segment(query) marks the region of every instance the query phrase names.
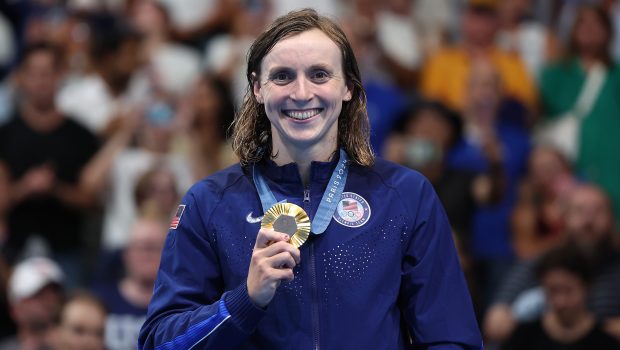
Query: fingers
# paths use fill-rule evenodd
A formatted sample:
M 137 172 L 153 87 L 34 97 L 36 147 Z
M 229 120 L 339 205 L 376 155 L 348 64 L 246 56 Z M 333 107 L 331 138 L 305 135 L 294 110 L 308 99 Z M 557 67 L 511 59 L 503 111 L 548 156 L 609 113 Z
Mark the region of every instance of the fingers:
M 290 255 L 297 265 L 300 261 L 300 253 L 299 249 L 295 247 L 291 244 L 285 241 L 280 241 L 275 243 L 274 243 L 265 248 L 261 249 L 256 249 L 253 255 L 257 258 L 269 258 L 279 254 L 285 252 Z
M 279 282 L 285 282 L 292 281 L 294 278 L 294 274 L 292 269 L 287 268 L 285 269 L 275 269 L 272 276 L 276 279 L 278 280 L 278 284 L 279 286 Z
M 266 257 L 271 257 L 283 251 L 288 251 L 291 255 L 296 263 L 297 265 L 300 261 L 300 250 L 288 242 L 290 237 L 286 234 L 272 230 L 264 229 L 260 229 L 257 238 L 255 245 L 255 255 Z
M 295 259 L 289 250 L 297 248 L 286 242 L 280 241 L 266 248 L 260 249 L 255 249 L 250 264 L 247 281 L 248 293 L 254 304 L 260 307 L 264 307 L 270 302 L 274 295 L 276 290 L 282 281 L 290 281 L 294 279 L 293 269 L 296 265 Z M 267 251 L 271 254 L 266 256 Z
M 262 289 L 268 286 L 275 289 L 279 286 L 280 282 L 293 280 L 294 276 L 293 268 L 283 267 L 281 268 L 277 266 L 269 266 L 266 262 L 264 266 L 257 267 L 257 278 L 259 289 Z
M 286 234 L 275 231 L 274 230 L 264 229 L 261 228 L 258 233 L 255 245 L 255 248 L 264 248 L 268 246 L 274 242 L 284 241 L 288 241 L 290 237 Z
M 286 268 L 290 269 L 294 268 L 297 264 L 292 255 L 288 252 L 282 252 L 278 254 L 271 257 L 267 259 L 268 264 L 273 268 L 277 268 L 279 269 Z

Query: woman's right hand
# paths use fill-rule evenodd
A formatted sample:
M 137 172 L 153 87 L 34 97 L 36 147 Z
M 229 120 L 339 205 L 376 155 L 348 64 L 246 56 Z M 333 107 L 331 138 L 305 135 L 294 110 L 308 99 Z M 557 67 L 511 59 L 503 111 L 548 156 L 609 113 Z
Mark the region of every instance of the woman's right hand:
M 286 234 L 268 229 L 260 229 L 258 233 L 251 260 L 247 280 L 248 294 L 255 305 L 262 308 L 266 307 L 270 302 L 275 294 L 275 291 L 282 281 L 290 281 L 294 279 L 293 269 L 300 261 L 300 250 L 288 242 L 290 237 Z

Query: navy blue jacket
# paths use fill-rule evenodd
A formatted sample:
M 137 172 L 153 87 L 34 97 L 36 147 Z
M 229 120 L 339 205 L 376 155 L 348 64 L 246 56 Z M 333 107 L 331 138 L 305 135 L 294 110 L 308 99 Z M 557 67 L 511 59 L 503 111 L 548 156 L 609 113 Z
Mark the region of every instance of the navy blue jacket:
M 294 280 L 280 285 L 273 299 L 266 309 L 258 308 L 250 301 L 245 283 L 262 212 L 261 204 L 249 170 L 237 165 L 202 180 L 191 188 L 181 202 L 185 206 L 176 229 L 171 229 L 166 242 L 152 300 L 139 342 L 139 349 L 443 349 L 482 349 L 482 342 L 463 274 L 459 264 L 446 215 L 430 183 L 415 171 L 378 159 L 373 167 L 351 166 L 339 208 L 324 234 L 311 236 L 301 248 L 301 263 L 294 268 Z M 300 205 L 313 218 L 336 163 L 312 163 L 310 185 L 304 188 L 295 163 L 278 167 L 271 161 L 263 161 L 259 166 L 276 198 Z

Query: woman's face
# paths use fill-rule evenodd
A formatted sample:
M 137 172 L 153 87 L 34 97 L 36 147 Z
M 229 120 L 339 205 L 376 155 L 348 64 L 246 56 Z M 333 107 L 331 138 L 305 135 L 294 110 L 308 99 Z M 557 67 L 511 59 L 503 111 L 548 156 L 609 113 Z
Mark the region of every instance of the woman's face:
M 407 125 L 406 131 L 408 136 L 417 139 L 424 139 L 430 141 L 437 147 L 442 150 L 448 149 L 453 136 L 451 127 L 439 113 L 431 109 L 425 109 L 418 112 L 419 114 L 415 120 Z
M 100 308 L 91 303 L 79 300 L 77 300 L 68 304 L 63 311 L 59 339 L 59 348 L 70 350 L 104 350 L 104 331 L 106 316 Z
M 345 78 L 342 68 L 341 52 L 337 45 L 319 29 L 313 29 L 284 39 L 276 44 L 261 62 L 261 75 L 253 87 L 253 91 L 259 103 L 264 104 L 266 114 L 271 124 L 272 137 L 274 150 L 291 147 L 302 149 L 319 145 L 323 147 L 335 147 L 337 143 L 337 121 L 341 111 L 343 102 L 351 99 L 352 95 Z
M 539 188 L 545 190 L 549 190 L 553 188 L 562 177 L 570 173 L 570 171 L 557 152 L 551 149 L 544 147 L 537 147 L 532 153 L 529 161 L 530 175 L 534 184 Z
M 596 52 L 605 47 L 609 38 L 609 34 L 601 20 L 594 10 L 586 10 L 579 16 L 574 33 L 574 38 L 578 51 L 592 51 Z
M 125 267 L 127 275 L 136 280 L 152 282 L 155 280 L 160 262 L 160 259 L 167 233 L 167 227 L 159 222 L 151 220 L 139 220 L 134 225 L 130 240 L 126 248 L 124 257 Z

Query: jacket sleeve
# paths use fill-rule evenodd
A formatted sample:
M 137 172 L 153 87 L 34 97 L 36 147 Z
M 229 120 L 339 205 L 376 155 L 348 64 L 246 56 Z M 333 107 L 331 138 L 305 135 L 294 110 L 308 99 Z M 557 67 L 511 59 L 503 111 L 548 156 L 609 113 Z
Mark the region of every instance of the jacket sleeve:
M 182 350 L 197 347 L 201 349 L 231 349 L 236 347 L 249 337 L 264 314 L 263 310 L 256 307 L 249 298 L 245 283 L 230 291 L 224 291 L 219 261 L 215 245 L 209 238 L 203 218 L 211 216 L 214 200 L 204 201 L 196 200 L 196 188 L 200 183 L 192 188 L 184 198 L 174 219 L 178 219 L 178 226 L 173 229 L 174 221 L 166 240 L 152 299 L 149 306 L 146 320 L 140 332 L 138 349 L 145 349 L 165 350 L 169 349 Z
M 414 195 L 407 199 L 411 218 L 408 236 L 403 244 L 404 253 L 401 270 L 401 286 L 399 302 L 416 349 L 450 350 L 463 349 L 482 349 L 482 340 L 475 316 L 471 299 L 457 255 L 452 236 L 452 232 L 443 208 L 430 183 L 424 179 L 414 184 L 410 183 L 410 188 L 414 188 Z

